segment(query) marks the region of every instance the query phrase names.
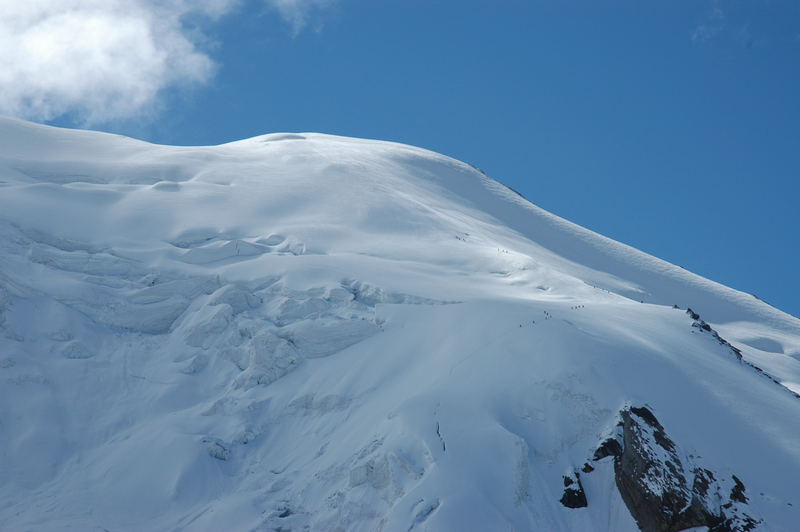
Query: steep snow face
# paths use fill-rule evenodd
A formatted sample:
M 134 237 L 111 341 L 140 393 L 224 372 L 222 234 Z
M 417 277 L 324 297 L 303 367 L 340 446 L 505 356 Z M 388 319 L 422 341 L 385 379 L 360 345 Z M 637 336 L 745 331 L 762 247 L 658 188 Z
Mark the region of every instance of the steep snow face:
M 683 455 L 682 472 L 712 472 L 737 505 L 764 530 L 791 531 L 799 521 L 800 423 L 800 350 L 800 321 L 755 299 L 576 226 L 544 211 L 464 163 L 425 150 L 397 144 L 312 134 L 273 134 L 215 147 L 167 147 L 100 133 L 64 130 L 0 118 L 0 501 L 0 523 L 10 530 L 476 530 L 514 529 L 622 531 L 639 529 L 616 486 L 611 455 L 579 473 L 598 447 L 618 433 L 619 413 L 647 405 L 675 447 L 659 464 Z M 566 478 L 581 490 L 587 504 L 562 505 Z M 683 494 L 691 494 L 691 479 L 684 478 Z M 702 504 L 719 508 L 725 498 Z M 689 306 L 703 318 L 686 315 Z

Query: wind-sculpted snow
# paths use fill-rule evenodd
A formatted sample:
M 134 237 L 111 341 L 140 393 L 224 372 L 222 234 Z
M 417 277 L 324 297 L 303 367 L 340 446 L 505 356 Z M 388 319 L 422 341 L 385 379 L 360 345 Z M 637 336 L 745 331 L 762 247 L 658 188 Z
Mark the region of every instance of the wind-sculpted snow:
M 654 507 L 682 522 L 789 532 L 800 522 L 797 479 L 800 474 L 800 398 L 800 334 L 800 321 L 757 300 L 563 221 L 543 211 L 468 165 L 415 147 L 315 134 L 275 134 L 215 147 L 167 147 L 100 133 L 69 131 L 0 118 L 0 528 L 12 530 L 366 530 L 542 530 L 621 531 L 660 526 Z M 595 461 L 592 453 L 611 440 L 616 449 Z

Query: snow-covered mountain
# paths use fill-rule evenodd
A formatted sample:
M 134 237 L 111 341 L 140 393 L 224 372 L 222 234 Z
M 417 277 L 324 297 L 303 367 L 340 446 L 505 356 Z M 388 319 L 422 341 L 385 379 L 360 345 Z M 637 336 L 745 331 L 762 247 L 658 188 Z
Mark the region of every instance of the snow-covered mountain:
M 800 321 L 760 301 L 548 214 L 467 164 L 422 149 L 391 143 L 312 134 L 274 134 L 214 147 L 163 147 L 109 134 L 53 128 L 0 118 L 0 530 L 215 531 L 288 530 L 540 530 L 553 531 L 800 530 L 800 371 Z

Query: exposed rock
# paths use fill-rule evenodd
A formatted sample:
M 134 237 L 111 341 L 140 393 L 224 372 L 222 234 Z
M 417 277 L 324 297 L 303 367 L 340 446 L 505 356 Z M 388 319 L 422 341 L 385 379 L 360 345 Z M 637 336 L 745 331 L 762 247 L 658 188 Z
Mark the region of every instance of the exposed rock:
M 739 478 L 734 475 L 732 477 L 735 483 L 730 495 L 731 500 L 747 504 L 748 499 L 745 495 L 745 489 L 744 485 Z
M 710 325 L 700 318 L 699 314 L 693 311 L 690 307 L 686 312 L 693 320 L 692 326 L 712 334 L 715 339 L 722 345 L 727 347 L 741 362 L 742 359 L 742 355 L 741 351 L 719 335 Z
M 676 453 L 675 444 L 666 434 L 663 427 L 648 408 L 631 408 L 621 412 L 622 423 L 623 453 L 615 459 L 615 473 L 617 486 L 623 499 L 642 530 L 647 531 L 676 531 L 709 524 L 702 512 L 698 512 L 687 484 L 685 468 Z
M 622 498 L 631 514 L 643 532 L 676 532 L 696 527 L 708 527 L 709 532 L 745 532 L 754 529 L 761 521 L 748 514 L 745 484 L 734 475 L 727 479 L 694 464 L 692 457 L 684 456 L 649 407 L 629 407 L 622 410 L 615 435 L 603 441 L 594 452 L 593 461 L 613 457 L 616 484 Z M 573 477 L 564 477 L 565 489 L 561 502 L 567 507 L 576 508 L 586 506 L 587 500 L 577 472 Z M 583 467 L 584 473 L 589 474 L 595 469 L 587 464 Z
M 787 391 L 799 399 L 800 395 L 786 387 L 777 379 L 763 370 L 763 369 L 750 362 L 744 360 L 741 350 L 734 346 L 724 338 L 720 336 L 718 332 L 708 325 L 705 321 L 701 319 L 699 315 L 690 308 L 686 311 L 693 321 L 692 326 L 709 333 L 722 345 L 728 348 L 732 354 L 736 356 L 737 360 L 750 367 L 776 384 L 780 385 Z
M 609 438 L 602 443 L 594 452 L 593 460 L 597 461 L 610 456 L 621 456 L 623 450 L 619 441 L 613 438 Z
M 564 487 L 564 492 L 560 501 L 565 507 L 572 508 L 582 508 L 588 506 L 586 495 L 580 480 L 579 473 L 572 475 L 563 477 Z

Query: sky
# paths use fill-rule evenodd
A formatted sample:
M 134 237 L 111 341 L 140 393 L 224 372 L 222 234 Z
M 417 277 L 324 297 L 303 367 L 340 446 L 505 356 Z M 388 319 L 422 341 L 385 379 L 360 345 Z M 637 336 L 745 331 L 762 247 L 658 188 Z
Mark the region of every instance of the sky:
M 403 0 L 0 0 L 0 113 L 60 126 L 112 131 L 158 143 L 184 145 L 217 144 L 271 132 L 317 132 L 396 141 L 424 147 L 473 164 L 550 212 L 726 285 L 752 294 L 798 317 L 800 313 L 800 3 L 795 0 L 610 0 L 602 2 L 571 0 Z

